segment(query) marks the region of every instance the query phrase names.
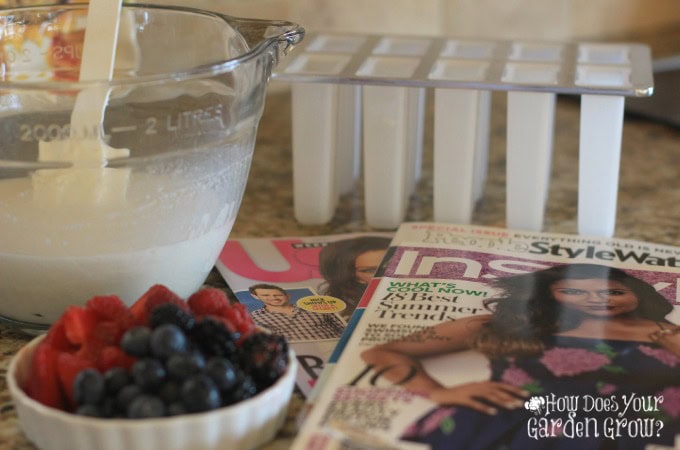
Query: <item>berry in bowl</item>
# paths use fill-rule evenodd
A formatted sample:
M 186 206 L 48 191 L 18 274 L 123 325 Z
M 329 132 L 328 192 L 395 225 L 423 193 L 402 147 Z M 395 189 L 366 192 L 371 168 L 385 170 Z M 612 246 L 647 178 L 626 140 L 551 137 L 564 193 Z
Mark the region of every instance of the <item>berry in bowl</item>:
M 185 301 L 163 285 L 155 285 L 129 308 L 115 296 L 92 297 L 84 306 L 70 306 L 45 335 L 34 339 L 15 356 L 10 364 L 7 379 L 22 430 L 39 448 L 51 450 L 217 449 L 251 449 L 270 441 L 284 422 L 293 388 L 297 364 L 284 338 L 257 330 L 242 304 L 231 304 L 222 290 L 204 287 Z

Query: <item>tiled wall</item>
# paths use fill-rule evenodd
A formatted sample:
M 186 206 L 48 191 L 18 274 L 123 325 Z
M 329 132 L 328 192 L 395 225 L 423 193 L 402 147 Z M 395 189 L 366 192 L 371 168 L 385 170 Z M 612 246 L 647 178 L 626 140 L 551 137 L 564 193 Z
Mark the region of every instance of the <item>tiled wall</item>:
M 522 39 L 551 39 L 564 40 L 574 38 L 590 39 L 635 30 L 666 26 L 672 23 L 680 23 L 680 1 L 676 0 L 191 0 L 190 5 L 247 17 L 275 18 L 293 20 L 312 30 L 329 30 L 365 33 L 388 33 Z M 153 0 L 162 3 L 188 4 L 187 0 Z

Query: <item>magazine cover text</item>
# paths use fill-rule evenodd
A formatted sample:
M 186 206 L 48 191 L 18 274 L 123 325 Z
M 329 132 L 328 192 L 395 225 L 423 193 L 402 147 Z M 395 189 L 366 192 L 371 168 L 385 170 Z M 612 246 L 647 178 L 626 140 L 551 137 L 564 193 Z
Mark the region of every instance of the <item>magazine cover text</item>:
M 680 274 L 672 248 L 625 241 L 584 243 L 584 237 L 560 241 L 555 235 L 529 234 L 523 237 L 510 234 L 485 238 L 453 233 L 442 244 L 443 233 L 437 232 L 437 244 L 425 244 L 434 234 L 420 234 L 418 243 L 399 240 L 380 270 L 380 283 L 361 303 L 367 306 L 294 445 L 299 449 L 368 448 L 441 449 L 491 449 L 612 448 L 643 449 L 652 444 L 673 448 L 680 429 L 680 332 L 678 316 Z

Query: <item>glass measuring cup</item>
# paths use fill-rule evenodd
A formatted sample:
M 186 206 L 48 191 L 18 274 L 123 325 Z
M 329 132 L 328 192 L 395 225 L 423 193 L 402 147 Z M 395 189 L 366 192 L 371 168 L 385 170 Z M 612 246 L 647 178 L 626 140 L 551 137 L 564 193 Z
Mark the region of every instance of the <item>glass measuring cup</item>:
M 134 5 L 123 6 L 113 80 L 78 82 L 87 5 L 58 5 L 0 10 L 0 252 L 0 319 L 27 330 L 45 328 L 71 304 L 81 304 L 94 295 L 116 294 L 129 304 L 155 283 L 164 284 L 184 297 L 201 286 L 228 236 L 245 188 L 258 124 L 263 109 L 266 86 L 274 64 L 305 35 L 303 28 L 288 22 L 241 19 L 189 8 Z M 89 89 L 107 94 L 102 123 L 71 120 L 77 95 Z M 93 118 L 101 115 L 101 111 L 92 111 Z

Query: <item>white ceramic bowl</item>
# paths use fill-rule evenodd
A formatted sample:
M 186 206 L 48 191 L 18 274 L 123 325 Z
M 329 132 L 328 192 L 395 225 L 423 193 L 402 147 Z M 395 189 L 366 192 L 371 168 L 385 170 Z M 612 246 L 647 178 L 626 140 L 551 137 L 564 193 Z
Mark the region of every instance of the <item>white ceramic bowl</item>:
M 294 384 L 297 362 L 292 350 L 289 355 L 289 364 L 286 373 L 271 387 L 252 398 L 234 405 L 209 412 L 167 418 L 135 420 L 117 419 L 101 419 L 79 416 L 43 405 L 29 397 L 22 389 L 30 375 L 32 355 L 38 343 L 42 340 L 42 336 L 33 340 L 19 351 L 10 363 L 7 379 L 8 387 L 16 408 L 22 430 L 33 443 L 44 450 L 192 450 L 215 449 L 245 450 L 257 447 L 273 439 L 285 419 Z

